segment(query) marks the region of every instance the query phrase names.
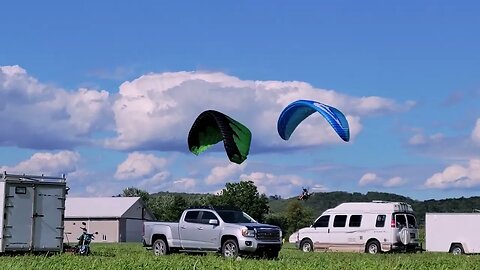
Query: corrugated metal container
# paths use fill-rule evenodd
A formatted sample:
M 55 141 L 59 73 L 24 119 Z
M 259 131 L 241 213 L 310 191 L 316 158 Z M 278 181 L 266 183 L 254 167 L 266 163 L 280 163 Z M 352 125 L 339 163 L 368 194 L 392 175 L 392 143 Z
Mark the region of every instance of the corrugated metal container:
M 66 181 L 65 177 L 55 177 L 32 175 L 20 175 L 8 174 L 5 172 L 1 175 L 0 182 L 0 227 L 3 228 L 0 233 L 0 252 L 17 251 L 46 251 L 61 252 L 63 248 L 65 199 L 66 191 Z

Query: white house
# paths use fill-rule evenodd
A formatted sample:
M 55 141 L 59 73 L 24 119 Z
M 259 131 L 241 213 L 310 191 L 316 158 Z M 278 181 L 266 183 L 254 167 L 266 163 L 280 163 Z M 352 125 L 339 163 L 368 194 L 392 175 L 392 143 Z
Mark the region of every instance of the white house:
M 87 230 L 92 233 L 99 232 L 95 237 L 94 242 L 142 242 L 142 236 L 143 222 L 148 221 L 155 220 L 154 216 L 139 197 L 76 197 L 71 198 L 67 196 L 65 203 L 65 215 L 64 219 L 65 233 L 64 241 L 74 243 L 79 235 L 82 233 L 81 226 L 85 221 Z

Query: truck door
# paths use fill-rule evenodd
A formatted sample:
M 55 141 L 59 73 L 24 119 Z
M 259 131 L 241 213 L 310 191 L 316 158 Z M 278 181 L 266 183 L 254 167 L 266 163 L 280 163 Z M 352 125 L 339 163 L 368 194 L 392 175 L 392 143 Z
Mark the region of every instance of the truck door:
M 63 244 L 63 217 L 62 213 L 64 212 L 64 190 L 62 186 L 52 185 L 39 185 L 36 187 L 35 198 L 35 210 L 33 214 L 34 219 L 33 240 L 33 248 L 38 251 L 41 250 L 59 250 Z
M 32 247 L 32 231 L 33 209 L 32 209 L 34 194 L 34 190 L 32 185 L 24 184 L 6 184 L 5 205 L 5 217 L 4 234 L 4 246 L 5 250 L 30 250 Z
M 209 211 L 202 211 L 200 218 L 201 218 L 201 223 L 197 228 L 199 231 L 198 235 L 199 239 L 198 240 L 203 243 L 204 249 L 211 250 L 217 250 L 220 246 L 220 236 L 222 228 L 218 225 L 220 225 L 219 219 L 213 212 Z M 210 222 L 216 222 L 216 224 L 210 224 Z
M 319 217 L 308 231 L 308 234 L 311 239 L 313 243 L 314 247 L 315 250 L 320 249 L 328 249 L 330 246 L 329 231 L 329 227 L 330 215 L 326 215 Z
M 197 239 L 199 232 L 197 228 L 200 224 L 199 216 L 200 212 L 196 210 L 187 211 L 185 215 L 184 220 L 180 220 L 179 227 L 179 231 L 182 248 L 187 249 L 199 249 L 201 246 Z

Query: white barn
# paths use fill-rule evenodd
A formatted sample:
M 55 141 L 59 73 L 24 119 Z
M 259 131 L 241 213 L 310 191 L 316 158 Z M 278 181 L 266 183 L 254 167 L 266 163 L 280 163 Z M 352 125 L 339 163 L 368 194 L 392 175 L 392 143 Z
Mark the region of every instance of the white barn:
M 146 206 L 140 197 L 77 197 L 70 198 L 67 196 L 65 203 L 65 215 L 64 219 L 65 233 L 64 241 L 74 243 L 82 231 L 80 228 L 85 221 L 88 232 L 98 232 L 93 242 L 142 242 L 143 221 L 147 221 L 156 220 L 151 212 Z

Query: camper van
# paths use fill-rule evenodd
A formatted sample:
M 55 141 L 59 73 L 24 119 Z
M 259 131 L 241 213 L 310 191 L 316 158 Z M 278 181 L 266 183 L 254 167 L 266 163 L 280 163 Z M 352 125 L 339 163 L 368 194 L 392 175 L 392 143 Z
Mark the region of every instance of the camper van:
M 298 248 L 305 252 L 316 251 L 338 251 L 365 252 L 373 254 L 398 250 L 409 251 L 414 252 L 421 249 L 419 242 L 419 233 L 415 216 L 412 207 L 408 204 L 400 202 L 371 201 L 373 202 L 351 202 L 343 203 L 334 208 L 326 210 L 318 217 L 310 227 L 303 228 L 298 231 L 296 244 Z

